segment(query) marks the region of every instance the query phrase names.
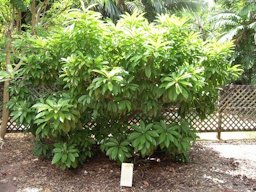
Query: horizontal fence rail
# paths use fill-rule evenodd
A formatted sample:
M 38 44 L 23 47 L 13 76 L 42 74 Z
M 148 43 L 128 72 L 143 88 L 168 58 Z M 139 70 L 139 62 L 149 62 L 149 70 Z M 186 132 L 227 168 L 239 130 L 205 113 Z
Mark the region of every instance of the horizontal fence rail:
M 216 112 L 208 116 L 204 120 L 200 119 L 196 113 L 192 113 L 186 117 L 192 124 L 195 129 L 199 132 L 215 132 L 238 131 L 256 131 L 256 86 L 244 85 L 230 85 L 225 87 L 221 90 L 219 94 L 219 98 Z M 162 114 L 166 122 L 178 122 L 181 118 L 178 114 L 177 109 L 172 108 L 165 110 Z M 10 119 L 8 125 L 7 132 L 20 132 L 26 130 L 27 127 L 18 124 Z M 141 117 L 139 114 L 136 117 L 131 119 L 128 123 L 129 125 L 136 124 L 140 121 Z M 2 95 L 3 89 L 1 85 L 0 89 L 1 93 L 0 98 L 0 105 L 1 109 L 0 112 L 0 116 L 2 116 Z M 95 126 L 94 122 L 85 125 L 85 127 L 91 127 Z

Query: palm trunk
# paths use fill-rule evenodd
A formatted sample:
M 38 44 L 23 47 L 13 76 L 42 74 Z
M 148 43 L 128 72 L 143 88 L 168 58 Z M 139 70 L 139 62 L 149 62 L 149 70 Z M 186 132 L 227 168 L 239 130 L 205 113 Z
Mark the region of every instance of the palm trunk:
M 8 120 L 9 120 L 9 111 L 7 107 L 6 106 L 7 102 L 9 102 L 9 88 L 10 80 L 6 80 L 4 83 L 3 96 L 3 101 L 2 116 L 2 120 L 0 130 L 0 139 L 4 139 L 4 137 L 6 133 Z M 5 35 L 6 39 L 6 63 L 5 68 L 7 71 L 9 65 L 11 64 L 11 46 L 12 38 L 11 38 L 13 27 L 13 21 L 10 25 L 9 29 L 7 30 Z

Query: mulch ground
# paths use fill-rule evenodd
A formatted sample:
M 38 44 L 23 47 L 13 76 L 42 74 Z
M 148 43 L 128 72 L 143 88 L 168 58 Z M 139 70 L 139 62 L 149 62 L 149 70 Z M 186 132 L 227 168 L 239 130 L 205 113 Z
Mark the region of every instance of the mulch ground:
M 251 162 L 230 158 L 224 158 L 207 146 L 208 142 L 198 142 L 191 151 L 190 158 L 190 162 L 186 164 L 174 163 L 168 160 L 161 159 L 161 162 L 151 161 L 139 161 L 134 168 L 133 188 L 124 188 L 119 186 L 120 178 L 120 166 L 114 162 L 109 160 L 101 153 L 97 154 L 82 166 L 75 170 L 62 171 L 51 165 L 49 160 L 40 160 L 32 155 L 32 151 L 33 137 L 29 135 L 17 134 L 7 134 L 6 141 L 4 147 L 0 152 L 0 192 L 10 192 L 14 191 L 23 192 L 83 192 L 88 191 L 92 192 L 97 191 L 103 192 L 104 191 L 148 191 L 199 192 L 243 192 L 256 191 L 256 180 L 255 176 L 256 168 L 256 162 Z M 248 167 L 245 173 L 241 168 Z M 249 142 L 256 144 L 256 141 Z

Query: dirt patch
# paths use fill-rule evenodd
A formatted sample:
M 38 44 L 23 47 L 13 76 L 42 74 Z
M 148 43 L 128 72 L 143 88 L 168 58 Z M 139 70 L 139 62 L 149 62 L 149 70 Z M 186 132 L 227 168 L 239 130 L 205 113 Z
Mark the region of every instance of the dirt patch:
M 56 192 L 109 191 L 162 191 L 185 192 L 189 191 L 194 192 L 236 192 L 256 191 L 256 178 L 254 177 L 256 170 L 256 162 L 244 159 L 228 158 L 222 156 L 211 147 L 207 146 L 212 143 L 204 142 L 198 142 L 192 150 L 190 156 L 191 162 L 187 164 L 174 163 L 168 160 L 161 159 L 161 162 L 151 161 L 141 161 L 136 164 L 134 170 L 134 179 L 132 188 L 119 188 L 120 176 L 120 166 L 108 159 L 100 153 L 86 163 L 78 169 L 74 170 L 62 171 L 51 165 L 49 161 L 45 160 L 39 160 L 32 155 L 32 149 L 33 137 L 21 134 L 8 134 L 6 138 L 4 149 L 0 150 L 0 192 L 14 191 L 23 192 Z M 250 141 L 251 144 L 256 144 L 256 141 Z M 239 142 L 240 144 L 245 142 Z

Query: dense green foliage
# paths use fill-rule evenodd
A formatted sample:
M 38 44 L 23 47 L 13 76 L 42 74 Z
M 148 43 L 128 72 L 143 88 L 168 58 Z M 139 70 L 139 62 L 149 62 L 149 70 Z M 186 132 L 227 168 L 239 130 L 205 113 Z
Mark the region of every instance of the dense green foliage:
M 222 8 L 216 11 L 218 12 L 212 16 L 210 20 L 214 30 L 220 33 L 220 42 L 233 40 L 235 43 L 235 50 L 233 55 L 231 59 L 233 63 L 238 63 L 243 66 L 244 72 L 241 77 L 237 83 L 242 84 L 255 84 L 256 82 L 256 46 L 256 40 L 255 36 L 256 30 L 256 24 L 255 20 L 256 14 L 256 1 L 248 1 L 242 0 L 238 1 L 228 0 L 220 1 Z
M 72 8 L 80 8 L 82 4 L 85 7 L 90 6 L 90 9 L 101 13 L 101 19 L 105 19 L 109 18 L 116 22 L 124 12 L 132 13 L 137 11 L 141 13 L 144 12 L 147 19 L 151 22 L 157 17 L 157 14 L 166 13 L 179 15 L 181 17 L 188 16 L 189 13 L 191 29 L 199 32 L 204 40 L 214 38 L 218 38 L 222 41 L 228 41 L 233 40 L 235 43 L 235 50 L 230 59 L 233 65 L 240 64 L 243 66 L 244 74 L 234 83 L 245 84 L 253 84 L 256 82 L 255 57 L 255 10 L 256 4 L 254 1 L 240 0 L 223 0 L 219 1 L 209 0 L 158 0 L 91 0 L 77 1 L 73 0 L 51 1 L 46 0 L 42 1 L 35 0 L 36 6 L 36 24 L 34 27 L 39 36 L 44 36 L 48 35 L 46 30 L 55 30 L 57 25 L 61 25 L 64 18 L 64 12 Z M 3 24 L 11 20 L 12 16 L 12 6 L 16 10 L 13 15 L 15 24 L 22 24 L 18 28 L 28 32 L 31 30 L 31 22 L 32 14 L 31 6 L 32 0 L 15 0 L 9 1 L 5 0 L 1 0 L 0 3 L 2 10 L 0 14 L 0 31 L 3 32 L 5 30 Z M 1 67 L 4 63 L 4 55 L 0 54 Z M 0 48 L 2 49 L 3 45 L 0 41 Z M 186 10 L 182 13 L 180 13 L 181 10 Z
M 157 14 L 170 13 L 172 14 L 176 12 L 184 9 L 197 10 L 202 6 L 207 6 L 207 0 L 89 0 L 85 1 L 86 6 L 92 6 L 93 9 L 100 12 L 104 18 L 110 18 L 114 21 L 116 21 L 121 18 L 119 17 L 126 12 L 132 13 L 135 11 L 143 12 L 145 13 L 145 17 L 151 22 L 155 19 L 156 19 Z
M 137 154 L 143 157 L 151 155 L 157 150 L 162 150 L 178 160 L 186 161 L 188 152 L 196 137 L 193 129 L 187 121 L 183 120 L 169 124 L 163 120 L 162 113 L 166 108 L 174 105 L 179 109 L 179 113 L 183 118 L 192 110 L 196 109 L 197 113 L 202 117 L 213 112 L 218 93 L 218 88 L 238 77 L 239 71 L 238 66 L 232 66 L 228 60 L 232 52 L 232 43 L 219 43 L 215 41 L 203 41 L 197 33 L 191 32 L 190 28 L 185 19 L 181 19 L 174 16 L 160 15 L 155 22 L 149 23 L 142 15 L 136 14 L 123 16 L 115 25 L 111 22 L 105 22 L 101 20 L 101 15 L 92 11 L 72 9 L 65 16 L 64 26 L 57 26 L 47 37 L 28 36 L 21 41 L 17 41 L 16 48 L 23 50 L 23 65 L 14 75 L 10 90 L 11 98 L 9 106 L 13 120 L 24 125 L 29 125 L 29 131 L 33 133 L 37 139 L 34 154 L 52 157 L 52 163 L 58 165 L 61 169 L 75 167 L 92 155 L 94 146 L 99 146 L 111 159 L 123 162 Z M 141 120 L 139 125 L 128 126 L 128 122 L 135 117 L 138 113 L 148 117 Z M 94 122 L 95 126 L 85 126 Z

